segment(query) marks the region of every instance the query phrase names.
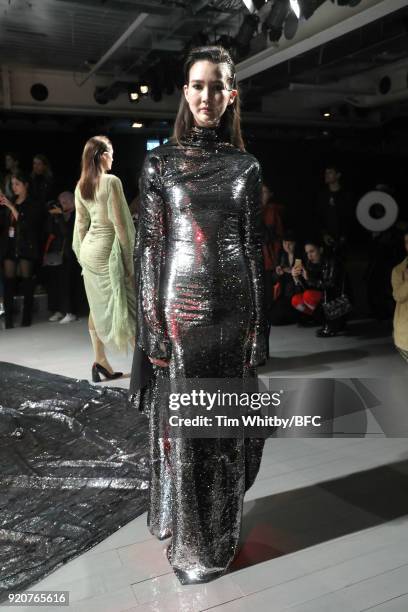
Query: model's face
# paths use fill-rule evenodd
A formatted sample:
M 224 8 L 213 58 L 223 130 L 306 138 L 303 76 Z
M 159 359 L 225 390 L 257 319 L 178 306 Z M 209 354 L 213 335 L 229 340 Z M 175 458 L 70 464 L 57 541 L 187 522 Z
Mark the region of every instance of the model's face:
M 113 161 L 113 149 L 111 145 L 107 145 L 107 152 L 103 153 L 101 158 L 102 162 L 102 166 L 105 172 L 110 171 L 112 167 Z
M 42 175 L 44 174 L 46 170 L 46 166 L 42 160 L 34 157 L 33 162 L 33 173 L 37 175 Z
M 226 64 L 215 64 L 209 61 L 205 60 L 196 62 L 190 69 L 189 78 L 189 83 L 184 86 L 184 94 L 194 119 L 195 125 L 201 127 L 213 127 L 217 126 L 227 107 L 233 103 L 237 93 L 237 89 L 230 89 L 230 83 L 228 67 Z
M 289 254 L 293 254 L 294 253 L 296 244 L 295 241 L 290 241 L 284 240 L 282 244 L 283 246 L 284 251 Z
M 321 248 L 320 248 L 315 245 L 310 244 L 306 244 L 305 246 L 305 250 L 308 260 L 312 263 L 316 264 L 320 262 L 321 256 Z
M 336 171 L 335 169 L 331 168 L 326 168 L 325 173 L 325 181 L 326 185 L 333 184 L 339 181 L 341 174 Z
M 11 181 L 12 189 L 14 194 L 19 197 L 20 195 L 24 198 L 26 198 L 28 185 L 25 183 L 13 177 Z

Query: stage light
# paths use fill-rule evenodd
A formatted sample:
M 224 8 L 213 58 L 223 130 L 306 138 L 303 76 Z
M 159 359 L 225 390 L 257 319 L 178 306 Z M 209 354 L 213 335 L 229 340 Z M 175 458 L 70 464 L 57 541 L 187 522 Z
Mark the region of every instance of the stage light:
M 134 91 L 130 91 L 129 93 L 129 97 L 130 101 L 134 103 L 139 101 L 140 96 L 138 92 Z
M 327 119 L 328 117 L 329 119 L 332 115 L 331 110 L 327 108 L 324 108 L 320 110 L 322 116 Z
M 132 124 L 132 128 L 137 129 L 139 129 L 143 127 L 143 123 L 139 122 L 133 122 Z
M 149 86 L 147 84 L 143 83 L 144 84 L 140 84 L 140 93 L 143 95 L 148 95 L 149 91 Z
M 264 23 L 264 27 L 269 31 L 269 36 L 270 40 L 276 42 L 281 38 L 283 30 L 283 26 L 290 9 L 289 0 L 276 0 L 273 5 L 271 9 L 269 14 Z

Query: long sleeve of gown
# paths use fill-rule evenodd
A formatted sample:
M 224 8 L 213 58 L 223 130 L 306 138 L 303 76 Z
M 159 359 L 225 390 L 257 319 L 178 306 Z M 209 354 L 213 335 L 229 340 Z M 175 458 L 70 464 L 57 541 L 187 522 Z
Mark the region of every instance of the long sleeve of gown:
M 134 272 L 133 253 L 135 238 L 135 230 L 133 221 L 126 200 L 123 190 L 122 184 L 119 178 L 112 176 L 110 180 L 108 191 L 108 216 L 115 229 L 115 235 L 118 242 L 125 274 L 129 277 L 132 277 Z
M 166 232 L 166 217 L 161 185 L 160 164 L 160 158 L 151 155 L 146 158 L 142 172 L 141 183 L 141 205 L 135 251 L 135 277 L 137 297 L 137 343 L 147 355 L 155 358 L 170 359 L 171 346 L 168 338 L 164 321 L 163 308 L 161 297 L 161 281 L 165 258 Z
M 89 213 L 87 209 L 83 203 L 79 193 L 79 188 L 77 188 L 75 192 L 75 208 L 76 212 L 72 247 L 75 254 L 79 263 L 80 263 L 80 250 L 82 242 L 89 228 L 90 222 L 90 217 Z
M 253 306 L 253 315 L 251 349 L 249 362 L 252 367 L 262 364 L 266 358 L 266 345 L 264 329 L 264 297 L 263 274 L 262 233 L 261 190 L 261 174 L 259 163 L 255 162 L 250 170 L 246 190 L 246 203 L 244 217 L 244 247 L 249 269 Z

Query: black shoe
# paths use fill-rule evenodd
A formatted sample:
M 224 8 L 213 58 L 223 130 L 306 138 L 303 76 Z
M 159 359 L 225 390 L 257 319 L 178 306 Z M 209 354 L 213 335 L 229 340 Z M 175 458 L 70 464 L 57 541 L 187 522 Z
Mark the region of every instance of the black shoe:
M 110 373 L 108 370 L 98 363 L 95 362 L 92 367 L 92 382 L 101 382 L 100 374 L 102 374 L 105 378 L 110 380 L 119 378 L 123 376 L 123 372 L 116 372 Z
M 319 337 L 325 338 L 329 337 L 333 337 L 337 335 L 337 332 L 332 329 L 328 326 L 326 326 L 316 331 L 316 336 Z

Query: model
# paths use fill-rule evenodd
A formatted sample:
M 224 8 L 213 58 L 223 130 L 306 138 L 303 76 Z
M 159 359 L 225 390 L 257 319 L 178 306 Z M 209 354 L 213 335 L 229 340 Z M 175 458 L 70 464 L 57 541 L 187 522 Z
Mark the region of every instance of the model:
M 84 282 L 90 310 L 89 321 L 89 331 L 95 355 L 95 361 L 92 367 L 92 378 L 94 382 L 100 382 L 100 374 L 109 379 L 118 378 L 123 373 L 113 371 L 106 357 L 104 345 L 109 344 L 121 350 L 134 343 L 135 329 L 135 308 L 133 254 L 135 229 L 123 191 L 120 179 L 108 173 L 112 167 L 113 157 L 112 143 L 105 136 L 95 136 L 86 143 L 82 158 L 82 173 L 75 192 L 76 217 L 74 229 L 73 248 L 83 271 Z
M 233 63 L 228 53 L 220 47 L 204 47 L 192 51 L 186 61 L 184 90 L 171 143 L 154 149 L 147 155 L 142 174 L 141 205 L 135 257 L 138 304 L 136 347 L 131 385 L 135 401 L 150 414 L 150 448 L 151 470 L 148 527 L 160 539 L 173 536 L 166 553 L 180 582 L 185 584 L 209 581 L 225 572 L 237 552 L 244 494 L 255 478 L 262 454 L 263 440 L 238 438 L 218 439 L 170 438 L 161 428 L 165 401 L 157 389 L 161 377 L 168 377 L 175 382 L 195 378 L 228 378 L 241 380 L 256 373 L 254 368 L 265 361 L 265 344 L 263 314 L 263 269 L 260 228 L 261 208 L 261 180 L 259 162 L 245 151 L 240 129 L 239 100 Z M 147 357 L 152 365 L 153 375 L 144 387 L 148 377 Z

